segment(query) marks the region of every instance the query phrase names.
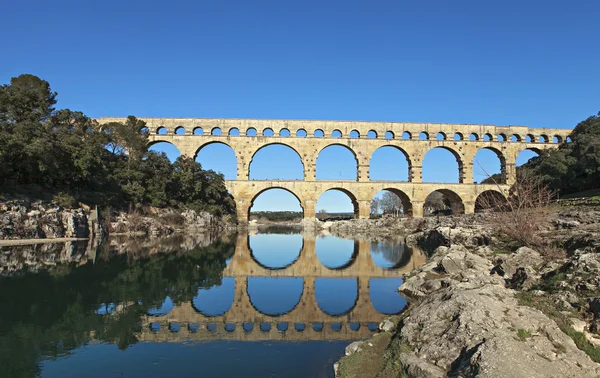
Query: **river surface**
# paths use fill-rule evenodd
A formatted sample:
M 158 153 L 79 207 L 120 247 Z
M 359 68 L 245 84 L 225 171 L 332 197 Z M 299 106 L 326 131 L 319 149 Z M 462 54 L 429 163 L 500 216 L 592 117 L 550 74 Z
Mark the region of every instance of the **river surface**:
M 185 235 L 158 241 L 113 239 L 95 248 L 80 244 L 0 248 L 0 376 L 13 377 L 227 377 L 333 377 L 333 366 L 350 342 L 369 337 L 383 319 L 404 309 L 406 302 L 396 291 L 402 282 L 400 276 L 425 261 L 424 255 L 400 242 L 344 239 L 332 236 L 304 236 L 298 233 L 280 230 L 276 233 L 230 236 L 225 238 L 203 235 Z

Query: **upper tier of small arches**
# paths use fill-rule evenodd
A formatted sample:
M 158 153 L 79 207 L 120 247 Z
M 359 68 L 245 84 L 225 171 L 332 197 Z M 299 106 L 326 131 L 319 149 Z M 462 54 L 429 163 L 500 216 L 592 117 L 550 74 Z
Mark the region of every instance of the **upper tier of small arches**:
M 156 135 L 201 135 L 224 136 L 326 138 L 373 139 L 396 140 L 438 140 L 471 141 L 521 142 L 530 143 L 555 143 L 570 142 L 570 136 L 571 130 L 563 129 L 534 129 L 523 126 L 452 125 L 448 124 L 420 124 L 398 123 L 354 122 L 304 121 L 269 121 L 247 120 L 207 120 L 155 119 L 142 119 L 148 123 L 145 132 Z M 100 123 L 124 120 L 103 118 Z

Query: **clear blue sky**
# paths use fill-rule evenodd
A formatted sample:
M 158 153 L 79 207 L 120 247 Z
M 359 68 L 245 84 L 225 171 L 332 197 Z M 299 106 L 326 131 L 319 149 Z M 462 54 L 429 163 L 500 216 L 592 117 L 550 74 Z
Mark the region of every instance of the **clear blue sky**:
M 0 73 L 3 84 L 21 73 L 33 73 L 48 81 L 59 94 L 59 107 L 80 110 L 92 117 L 136 115 L 142 117 L 218 117 L 472 123 L 572 128 L 576 123 L 600 110 L 600 92 L 596 91 L 600 70 L 600 31 L 597 26 L 600 1 L 440 1 L 189 1 L 91 1 L 7 1 L 2 6 L 3 21 L 0 26 L 4 59 L 0 59 Z M 435 149 L 424 172 L 424 180 L 451 181 L 456 177 L 453 158 Z M 378 177 L 386 173 L 398 177 L 406 176 L 396 155 L 381 153 L 379 167 L 371 170 Z M 342 160 L 342 165 L 324 162 L 324 174 L 333 179 L 347 174 L 346 161 L 338 150 L 324 160 Z M 260 208 L 275 209 L 290 207 L 284 197 L 266 194 Z M 199 157 L 204 166 L 218 168 L 218 160 L 226 151 L 218 151 Z M 349 209 L 342 196 L 333 196 L 324 206 L 335 212 Z M 490 174 L 498 170 L 492 156 L 477 157 Z M 267 171 L 277 178 L 291 170 L 286 166 Z M 272 161 L 277 153 L 265 151 L 265 161 Z

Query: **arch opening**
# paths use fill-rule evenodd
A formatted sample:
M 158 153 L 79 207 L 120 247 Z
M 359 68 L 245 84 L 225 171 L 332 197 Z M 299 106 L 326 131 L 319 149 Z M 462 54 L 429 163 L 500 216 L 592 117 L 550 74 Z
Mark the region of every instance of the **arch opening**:
M 383 146 L 375 150 L 371 158 L 369 165 L 369 179 L 373 181 L 381 180 L 388 181 L 406 182 L 410 181 L 411 164 L 409 156 L 402 148 L 395 146 Z
M 336 220 L 358 218 L 359 210 L 358 202 L 353 194 L 347 190 L 342 188 L 333 188 L 322 193 L 318 199 L 316 206 L 316 217 L 320 220 Z
M 331 135 L 334 138 L 340 138 L 342 137 L 342 133 L 341 131 L 336 129 L 336 130 L 333 131 Z
M 222 130 L 218 127 L 214 127 L 211 131 L 211 135 L 216 136 L 221 136 L 222 134 Z
M 153 142 L 149 143 L 148 151 L 153 152 L 159 155 L 164 154 L 169 160 L 172 163 L 178 159 L 181 155 L 179 149 L 173 144 L 169 142 L 163 141 L 159 141 L 157 142 Z
M 296 137 L 307 137 L 307 133 L 305 129 L 298 129 L 296 133 Z
M 174 133 L 177 135 L 185 135 L 185 128 L 181 126 L 179 126 L 175 128 Z
M 263 136 L 270 137 L 274 136 L 274 132 L 273 129 L 269 128 L 265 128 L 262 133 Z
M 458 132 L 457 131 L 454 135 L 453 139 L 456 141 L 460 141 L 463 140 L 463 134 Z
M 516 134 L 513 134 L 511 137 L 511 141 L 514 142 L 520 142 L 521 140 L 521 139 L 520 135 Z
M 438 132 L 436 135 L 436 140 L 441 141 L 446 140 L 446 134 L 442 132 Z
M 487 133 L 485 135 L 484 133 L 483 141 L 493 141 L 493 136 L 491 134 Z
M 304 180 L 304 166 L 301 157 L 297 151 L 288 145 L 277 143 L 265 145 L 259 148 L 253 155 L 248 166 L 249 172 L 248 176 L 250 180 Z
M 234 127 L 235 128 L 231 128 L 228 133 L 229 136 L 239 136 L 240 134 L 240 133 L 239 129 Z
M 553 143 L 557 144 L 562 143 L 563 140 L 561 136 L 557 135 L 555 135 L 552 140 L 552 144 Z
M 472 141 L 478 141 L 479 139 L 479 138 L 478 134 L 474 133 L 471 133 L 469 136 L 469 140 Z
M 279 136 L 284 137 L 290 137 L 291 134 L 289 130 L 290 129 L 284 128 L 280 130 L 279 135 Z
M 424 216 L 443 215 L 464 214 L 465 210 L 463 202 L 461 197 L 453 191 L 446 189 L 438 189 L 427 196 L 425 200 L 423 212 Z
M 391 140 L 395 138 L 395 136 L 393 132 L 392 131 L 388 131 L 384 134 L 384 138 L 387 140 Z
M 519 167 L 527 163 L 531 160 L 539 157 L 541 151 L 535 148 L 528 148 L 523 150 L 517 155 L 516 162 L 516 166 Z
M 317 129 L 316 131 L 315 129 L 313 136 L 316 137 L 320 137 L 318 138 L 324 137 L 325 134 L 324 134 L 323 130 L 319 129 Z
M 400 190 L 392 188 L 389 188 L 382 190 L 375 195 L 371 201 L 370 212 L 372 218 L 377 218 L 383 216 L 399 217 L 412 215 L 412 205 L 408 196 Z
M 161 126 L 162 127 L 158 127 L 156 131 L 156 134 L 161 135 L 166 135 L 167 133 L 167 129 L 165 127 Z
M 540 143 L 548 143 L 548 136 L 544 135 L 540 135 L 539 140 Z
M 507 138 L 505 134 L 502 133 L 497 136 L 497 141 L 502 142 L 506 142 Z
M 405 130 L 402 134 L 402 139 L 405 140 L 411 140 L 412 138 L 412 134 L 410 132 L 406 131 Z
M 377 132 L 374 130 L 370 130 L 369 132 L 368 130 L 367 137 L 369 139 L 376 139 L 378 136 Z
M 501 192 L 494 190 L 488 190 L 479 194 L 476 199 L 475 204 L 475 212 L 498 211 L 503 210 L 507 202 L 507 200 Z
M 431 149 L 425 154 L 422 164 L 422 176 L 423 182 L 436 183 L 463 183 L 463 163 L 457 152 L 451 148 L 439 146 Z
M 421 132 L 419 135 L 419 139 L 422 140 L 429 140 L 429 134 L 426 132 Z
M 533 135 L 529 134 L 527 134 L 525 140 L 527 143 L 531 143 L 535 142 L 535 137 Z
M 202 128 L 200 127 L 195 127 L 193 130 L 193 135 L 204 135 L 204 132 Z
M 225 180 L 235 180 L 237 177 L 237 158 L 233 149 L 225 143 L 221 142 L 210 142 L 203 145 L 197 150 L 195 157 L 195 161 L 199 162 L 205 170 L 212 170 L 223 175 Z
M 272 187 L 263 190 L 256 194 L 251 201 L 248 211 L 248 219 L 260 221 L 262 219 L 269 221 L 301 219 L 304 215 L 304 211 L 300 199 L 291 191 L 284 188 Z
M 491 147 L 486 147 L 479 150 L 476 154 L 473 161 L 473 183 L 499 184 L 506 184 L 506 161 L 504 156 L 501 151 Z
M 356 155 L 352 149 L 344 145 L 337 144 L 333 144 L 322 149 L 319 153 L 316 160 L 316 180 L 351 180 L 356 181 L 358 178 L 358 161 Z
M 357 139 L 355 138 L 360 138 L 360 133 L 356 130 L 352 130 L 349 135 L 350 138 Z
M 257 131 L 256 129 L 251 127 L 246 130 L 246 136 L 257 136 Z

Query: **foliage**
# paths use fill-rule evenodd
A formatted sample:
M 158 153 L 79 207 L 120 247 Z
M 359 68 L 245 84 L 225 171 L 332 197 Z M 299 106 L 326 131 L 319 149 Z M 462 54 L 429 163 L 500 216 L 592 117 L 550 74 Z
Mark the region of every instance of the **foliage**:
M 202 169 L 201 165 L 190 158 L 181 157 L 172 165 L 166 155 L 147 151 L 148 141 L 144 122 L 130 115 L 124 123 L 113 122 L 101 126 L 95 121 L 76 111 L 55 109 L 57 93 L 51 91 L 49 83 L 34 76 L 25 74 L 11 79 L 11 84 L 0 86 L 0 190 L 5 193 L 52 193 L 56 200 L 70 207 L 78 202 L 118 208 L 137 208 L 149 205 L 156 207 L 185 207 L 220 214 L 235 214 L 233 201 L 225 188 L 223 176 L 213 171 Z
M 39 375 L 39 357 L 57 357 L 88 343 L 93 338 L 99 341 L 114 343 L 123 349 L 137 342 L 137 334 L 140 330 L 140 318 L 153 308 L 160 307 L 168 295 L 175 304 L 192 300 L 200 288 L 208 288 L 221 283 L 221 274 L 226 265 L 226 260 L 232 256 L 235 248 L 233 242 L 221 241 L 210 245 L 176 253 L 158 253 L 132 260 L 131 256 L 114 254 L 109 252 L 95 263 L 89 262 L 80 266 L 67 267 L 63 274 L 44 272 L 13 277 L 0 277 L 0 301 L 3 305 L 0 311 L 0 372 L 11 377 Z M 107 307 L 110 303 L 117 305 L 113 313 L 103 313 L 97 310 Z
M 580 122 L 574 129 L 570 136 L 571 142 L 561 144 L 558 149 L 542 151 L 539 157 L 533 159 L 521 168 L 531 171 L 545 182 L 549 184 L 552 189 L 559 191 L 561 195 L 600 188 L 600 113 Z

